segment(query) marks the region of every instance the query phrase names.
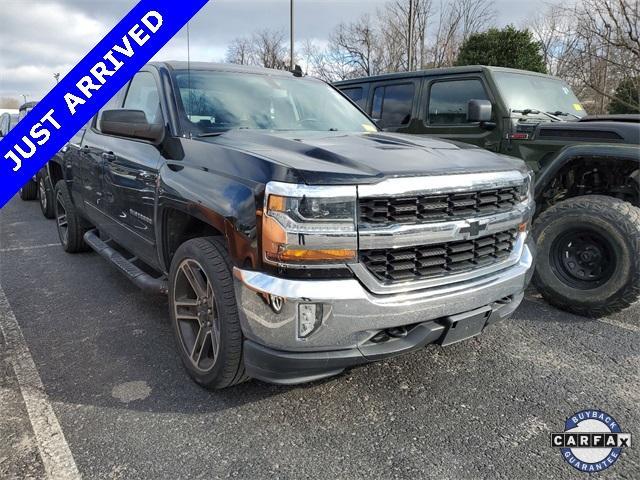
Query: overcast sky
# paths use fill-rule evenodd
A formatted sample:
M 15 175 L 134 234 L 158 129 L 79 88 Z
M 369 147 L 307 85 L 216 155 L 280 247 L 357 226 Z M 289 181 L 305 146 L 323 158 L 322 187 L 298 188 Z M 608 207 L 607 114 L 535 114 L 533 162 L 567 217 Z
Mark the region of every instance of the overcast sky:
M 29 94 L 29 100 L 40 100 L 54 85 L 53 72 L 60 72 L 64 75 L 117 23 L 136 2 L 132 0 L 0 0 L 0 97 L 8 96 L 22 99 L 21 94 Z M 289 29 L 289 0 L 213 0 L 191 21 L 191 60 L 222 61 L 228 42 L 239 36 L 249 35 L 254 31 L 265 28 Z M 308 38 L 321 42 L 326 41 L 330 33 L 339 22 L 357 19 L 363 13 L 374 13 L 387 0 L 296 0 L 297 42 Z M 525 25 L 542 3 L 537 0 L 493 0 L 499 25 L 514 24 L 519 26 Z M 186 59 L 186 35 L 183 30 L 157 55 L 157 59 Z

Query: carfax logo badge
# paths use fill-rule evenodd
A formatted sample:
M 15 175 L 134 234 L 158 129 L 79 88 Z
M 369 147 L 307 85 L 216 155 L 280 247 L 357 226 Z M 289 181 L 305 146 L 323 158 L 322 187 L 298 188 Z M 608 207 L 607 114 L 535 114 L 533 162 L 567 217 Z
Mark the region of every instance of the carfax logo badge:
M 564 432 L 551 434 L 551 447 L 560 448 L 562 455 L 566 462 L 579 471 L 588 473 L 602 471 L 612 466 L 619 458 L 623 448 L 631 447 L 631 434 L 622 432 L 621 428 L 614 418 L 603 411 L 595 410 L 584 410 L 566 419 Z

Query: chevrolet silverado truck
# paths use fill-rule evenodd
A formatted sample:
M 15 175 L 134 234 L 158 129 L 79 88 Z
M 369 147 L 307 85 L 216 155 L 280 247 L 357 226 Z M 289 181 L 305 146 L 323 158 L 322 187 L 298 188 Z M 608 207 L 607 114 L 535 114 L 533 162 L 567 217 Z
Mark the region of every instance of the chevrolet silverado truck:
M 622 310 L 640 299 L 640 115 L 588 116 L 583 106 L 565 82 L 552 76 L 512 69 L 482 66 L 468 66 L 388 75 L 337 82 L 337 86 L 376 121 L 381 128 L 389 132 L 425 135 L 468 143 L 525 160 L 536 173 L 535 198 L 537 207 L 533 231 L 538 250 L 534 285 L 550 304 L 583 316 L 600 317 Z
M 148 293 L 168 294 L 169 312 L 181 361 L 198 384 L 212 389 L 228 387 L 249 377 L 287 385 L 334 376 L 349 367 L 420 349 L 428 344 L 448 345 L 480 334 L 486 326 L 509 316 L 519 305 L 532 272 L 533 252 L 529 237 L 530 220 L 534 210 L 532 174 L 523 161 L 462 144 L 380 132 L 373 122 L 334 87 L 294 73 L 225 65 L 171 62 L 147 64 L 69 143 L 59 162 L 49 162 L 50 174 L 55 183 L 55 210 L 61 246 L 70 253 L 94 249 Z

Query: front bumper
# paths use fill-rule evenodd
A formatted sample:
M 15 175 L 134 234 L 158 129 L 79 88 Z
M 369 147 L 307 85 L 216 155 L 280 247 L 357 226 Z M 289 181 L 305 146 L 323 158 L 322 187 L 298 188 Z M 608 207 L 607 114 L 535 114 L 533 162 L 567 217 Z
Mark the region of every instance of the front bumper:
M 533 265 L 533 250 L 526 244 L 518 263 L 493 274 L 453 284 L 402 293 L 379 295 L 370 293 L 357 279 L 323 280 L 294 280 L 278 278 L 254 271 L 234 269 L 237 299 L 242 327 L 245 338 L 245 365 L 249 374 L 253 377 L 276 383 L 300 383 L 336 374 L 348 367 L 415 350 L 431 343 L 442 342 L 447 333 L 447 320 L 456 315 L 481 311 L 486 312 L 487 324 L 509 316 L 521 302 Z M 306 303 L 322 304 L 323 309 L 322 322 L 316 331 L 304 340 L 298 337 L 298 305 Z M 371 342 L 379 333 L 398 327 L 408 327 L 408 335 L 381 343 Z M 285 299 L 280 309 L 272 308 L 270 300 L 273 296 Z

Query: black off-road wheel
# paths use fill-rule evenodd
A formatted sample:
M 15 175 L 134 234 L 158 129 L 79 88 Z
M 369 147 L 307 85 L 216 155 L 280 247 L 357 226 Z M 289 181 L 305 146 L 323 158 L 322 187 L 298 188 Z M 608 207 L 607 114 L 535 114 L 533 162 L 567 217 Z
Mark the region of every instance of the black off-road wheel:
M 63 248 L 67 253 L 75 253 L 84 252 L 90 250 L 83 237 L 87 230 L 83 225 L 82 219 L 77 213 L 75 206 L 72 202 L 68 188 L 64 180 L 59 180 L 55 186 L 54 195 L 55 200 L 54 207 L 55 217 L 60 241 Z
M 605 196 L 590 195 L 571 199 L 558 203 L 540 215 L 534 225 L 534 236 L 539 251 L 533 281 L 538 290 L 549 303 L 559 308 L 582 316 L 598 318 L 623 310 L 640 298 L 640 209 L 622 200 Z
M 234 290 L 231 264 L 223 241 L 216 237 L 191 239 L 179 247 L 172 260 L 169 279 L 169 298 L 170 316 L 174 331 L 178 351 L 183 364 L 191 377 L 200 385 L 211 390 L 221 389 L 235 385 L 247 379 L 243 361 L 243 339 Z
M 49 219 L 55 218 L 54 193 L 48 175 L 45 173 L 40 173 L 37 175 L 38 195 L 41 210 L 44 216 Z
M 24 201 L 29 201 L 37 199 L 38 193 L 38 187 L 35 181 L 31 179 L 20 189 L 19 194 L 20 198 Z

